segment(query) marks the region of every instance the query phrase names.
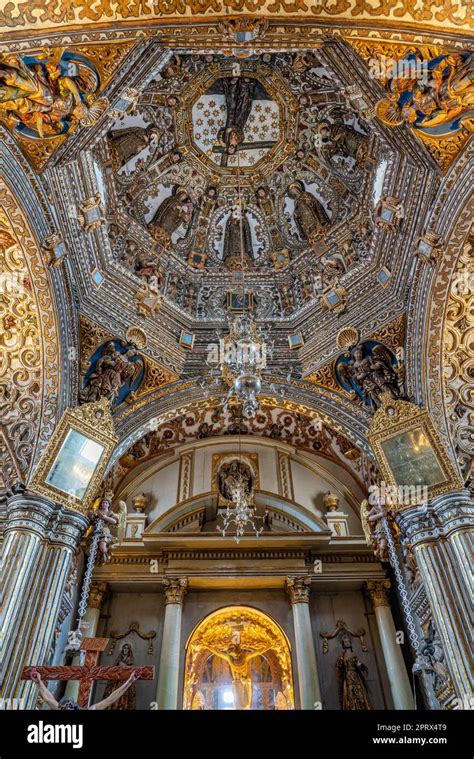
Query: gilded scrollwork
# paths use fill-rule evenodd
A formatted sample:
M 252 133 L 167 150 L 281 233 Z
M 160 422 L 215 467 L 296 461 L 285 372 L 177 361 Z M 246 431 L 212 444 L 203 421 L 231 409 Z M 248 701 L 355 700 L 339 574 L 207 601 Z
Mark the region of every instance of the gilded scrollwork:
M 473 434 L 473 424 L 474 406 L 472 396 L 472 380 L 474 365 L 472 338 L 473 331 L 472 316 L 474 305 L 474 286 L 473 247 L 474 237 L 470 237 L 462 249 L 452 280 L 444 326 L 443 347 L 444 391 L 447 415 L 453 441 L 459 460 L 467 474 L 474 455 Z
M 48 281 L 40 250 L 32 233 L 23 210 L 6 184 L 0 180 L 0 246 L 1 276 L 0 299 L 0 409 L 2 420 L 3 453 L 7 462 L 8 476 L 17 476 L 26 479 L 38 448 L 45 443 L 53 430 L 56 416 L 59 384 L 57 352 L 57 329 Z

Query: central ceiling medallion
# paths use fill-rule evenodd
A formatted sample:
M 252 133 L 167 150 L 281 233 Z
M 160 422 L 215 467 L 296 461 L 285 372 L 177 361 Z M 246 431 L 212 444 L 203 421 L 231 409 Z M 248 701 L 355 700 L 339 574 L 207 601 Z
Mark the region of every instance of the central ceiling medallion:
M 254 179 L 256 169 L 263 177 L 275 170 L 295 147 L 298 109 L 296 97 L 286 88 L 283 80 L 272 68 L 260 62 L 250 61 L 237 65 L 227 62 L 214 63 L 206 68 L 183 93 L 184 117 L 178 120 L 178 131 L 180 144 L 189 146 L 188 158 L 193 157 L 201 167 L 206 166 L 211 182 L 220 178 L 220 183 L 234 185 L 236 172 Z

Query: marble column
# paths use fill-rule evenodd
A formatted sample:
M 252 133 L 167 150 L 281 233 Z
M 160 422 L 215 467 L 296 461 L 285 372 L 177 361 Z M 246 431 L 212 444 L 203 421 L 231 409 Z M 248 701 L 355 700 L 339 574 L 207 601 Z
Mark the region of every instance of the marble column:
M 1 689 L 1 697 L 23 699 L 22 708 L 32 708 L 36 700 L 36 686 L 32 683 L 19 680 L 23 669 L 26 665 L 46 665 L 50 651 L 65 585 L 80 538 L 87 525 L 87 519 L 79 513 L 63 507 L 41 496 L 27 492 L 10 497 L 8 503 L 3 552 L 3 578 L 2 647 L 3 663 Z
M 402 536 L 411 544 L 431 611 L 434 625 L 444 650 L 445 664 L 449 671 L 456 697 L 461 704 L 466 704 L 472 696 L 471 678 L 472 644 L 472 602 L 473 580 L 471 564 L 472 560 L 472 538 L 474 523 L 474 503 L 468 489 L 439 496 L 431 501 L 428 508 L 410 507 L 403 509 L 397 517 Z
M 311 580 L 309 577 L 289 577 L 286 581 L 286 587 L 289 599 L 292 607 L 295 637 L 296 661 L 298 676 L 300 700 L 300 709 L 311 710 L 322 707 L 316 704 L 322 704 L 314 643 L 309 608 L 309 600 Z
M 188 582 L 186 578 L 164 578 L 163 583 L 165 587 L 165 614 L 159 666 L 158 672 L 157 705 L 159 710 L 178 710 L 178 697 L 181 644 L 181 631 L 182 609 Z
M 84 637 L 96 637 L 103 602 L 107 591 L 107 583 L 103 582 L 93 582 L 91 585 L 87 608 L 82 622 L 81 629 Z M 68 681 L 65 690 L 65 695 L 77 701 L 80 685 L 80 681 Z M 72 665 L 81 665 L 81 653 L 74 655 Z
M 390 606 L 389 591 L 391 584 L 390 579 L 379 581 L 367 581 L 365 587 L 373 606 L 386 667 L 394 706 L 395 710 L 413 710 L 415 707 L 413 695 L 400 644 L 396 641 L 396 630 Z

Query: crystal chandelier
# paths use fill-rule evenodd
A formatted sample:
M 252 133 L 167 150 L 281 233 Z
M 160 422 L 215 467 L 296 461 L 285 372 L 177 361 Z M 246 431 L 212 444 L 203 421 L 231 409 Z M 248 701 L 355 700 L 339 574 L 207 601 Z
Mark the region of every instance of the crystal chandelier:
M 241 538 L 247 529 L 252 528 L 256 535 L 258 537 L 263 530 L 263 526 L 259 529 L 254 521 L 260 518 L 255 516 L 255 507 L 251 506 L 247 484 L 240 471 L 239 478 L 231 490 L 232 506 L 228 505 L 224 514 L 222 515 L 223 523 L 222 527 L 217 526 L 217 530 L 225 537 L 227 532 L 234 526 L 235 530 L 235 542 L 239 543 Z
M 243 413 L 247 416 L 254 416 L 259 406 L 257 396 L 261 390 L 261 372 L 266 366 L 266 345 L 262 336 L 258 334 L 255 322 L 250 314 L 244 313 L 235 317 L 230 324 L 230 330 L 228 335 L 220 341 L 220 368 L 223 379 L 229 388 L 228 399 L 234 394 L 241 400 Z

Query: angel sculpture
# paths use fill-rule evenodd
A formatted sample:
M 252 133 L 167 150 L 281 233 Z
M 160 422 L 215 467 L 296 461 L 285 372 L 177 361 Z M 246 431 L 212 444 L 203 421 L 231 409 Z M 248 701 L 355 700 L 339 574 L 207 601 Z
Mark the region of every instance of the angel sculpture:
M 7 125 L 34 137 L 46 138 L 66 133 L 73 121 L 78 122 L 85 126 L 90 126 L 97 122 L 108 106 L 107 98 L 97 98 L 96 93 L 100 84 L 98 73 L 92 63 L 83 56 L 65 52 L 64 47 L 35 54 L 31 60 L 14 53 L 5 53 L 0 58 L 0 117 L 3 113 Z
M 96 362 L 93 370 L 86 379 L 86 384 L 80 394 L 80 403 L 94 402 L 105 396 L 112 404 L 116 401 L 122 389 L 127 382 L 131 387 L 139 376 L 143 369 L 142 361 L 136 360 L 137 352 L 134 345 L 129 345 L 123 353 L 118 350 L 113 340 L 105 344 L 101 355 Z
M 380 406 L 380 395 L 387 392 L 395 399 L 401 396 L 401 384 L 399 375 L 392 365 L 393 356 L 386 347 L 381 344 L 374 346 L 370 353 L 365 354 L 363 345 L 359 344 L 351 351 L 351 355 L 348 361 L 338 361 L 337 370 L 340 377 L 340 382 L 345 389 L 357 390 L 361 397 L 375 409 Z
M 385 524 L 386 514 L 382 505 L 378 502 L 369 509 L 369 502 L 365 499 L 361 504 L 361 520 L 367 545 L 373 549 L 376 557 L 381 561 L 388 561 L 387 539 L 385 531 Z
M 427 632 L 418 651 L 417 660 L 415 665 L 419 671 L 431 672 L 433 677 L 433 685 L 436 692 L 440 690 L 449 679 L 449 673 L 444 663 L 445 657 L 442 645 L 438 634 L 431 619 L 430 620 Z
M 122 542 L 125 533 L 125 529 L 127 514 L 127 509 L 125 501 L 119 501 L 118 506 L 118 515 L 113 514 L 111 495 L 107 492 L 103 497 L 97 500 L 95 507 L 89 510 L 87 515 L 91 523 L 91 525 L 86 533 L 86 540 L 88 537 L 90 546 L 93 540 L 98 538 L 98 562 L 102 565 L 108 562 L 111 556 L 110 551 L 110 547 L 115 544 Z M 117 527 L 116 536 L 114 537 L 111 532 L 110 526 Z

